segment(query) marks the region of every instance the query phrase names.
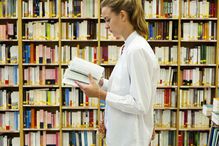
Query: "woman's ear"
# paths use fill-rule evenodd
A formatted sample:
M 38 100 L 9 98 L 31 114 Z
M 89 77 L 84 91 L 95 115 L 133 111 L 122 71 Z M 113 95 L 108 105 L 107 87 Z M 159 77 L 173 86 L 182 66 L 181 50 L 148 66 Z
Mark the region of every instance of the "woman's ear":
M 124 22 L 128 21 L 128 13 L 126 11 L 122 10 L 121 9 L 119 16 L 120 14 L 120 19 Z

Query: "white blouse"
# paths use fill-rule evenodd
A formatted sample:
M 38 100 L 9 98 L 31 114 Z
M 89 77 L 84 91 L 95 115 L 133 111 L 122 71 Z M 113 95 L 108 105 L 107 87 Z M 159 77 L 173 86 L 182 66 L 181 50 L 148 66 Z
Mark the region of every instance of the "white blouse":
M 129 36 L 125 42 L 125 47 L 122 54 L 119 59 L 108 81 L 104 80 L 103 88 L 105 88 L 107 92 L 106 100 L 105 119 L 105 124 L 107 132 L 106 134 L 107 146 L 148 146 L 151 138 L 154 125 L 153 116 L 153 111 L 152 107 L 153 101 L 156 95 L 156 91 L 157 83 L 159 79 L 159 65 L 157 59 L 150 46 L 145 39 L 136 32 L 132 32 Z

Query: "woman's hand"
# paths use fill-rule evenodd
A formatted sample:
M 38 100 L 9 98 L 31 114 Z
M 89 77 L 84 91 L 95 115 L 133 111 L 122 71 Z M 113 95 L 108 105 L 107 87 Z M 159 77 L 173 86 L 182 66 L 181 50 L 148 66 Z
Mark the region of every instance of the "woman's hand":
M 105 93 L 99 86 L 95 81 L 91 75 L 90 73 L 88 76 L 90 83 L 88 85 L 83 83 L 77 82 L 77 81 L 75 82 L 84 93 L 89 97 L 96 97 L 101 98 L 99 97 L 104 96 L 104 92 Z
M 99 84 L 100 87 L 104 86 L 103 85 L 103 81 L 104 83 L 103 78 L 101 78 L 98 84 Z

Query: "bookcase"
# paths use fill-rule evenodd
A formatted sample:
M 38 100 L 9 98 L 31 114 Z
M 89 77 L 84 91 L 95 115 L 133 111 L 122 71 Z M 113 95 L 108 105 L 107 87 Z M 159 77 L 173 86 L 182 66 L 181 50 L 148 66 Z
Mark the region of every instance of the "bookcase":
M 10 143 L 24 145 L 33 141 L 37 144 L 65 145 L 69 143 L 73 144 L 81 138 L 80 142 L 91 144 L 102 145 L 102 141 L 98 136 L 97 130 L 99 123 L 103 118 L 104 102 L 97 99 L 87 97 L 80 90 L 61 84 L 62 76 L 69 62 L 74 55 L 104 66 L 106 70 L 104 77 L 108 78 L 119 56 L 119 49 L 123 42 L 120 38 L 115 38 L 105 29 L 104 21 L 100 16 L 100 0 L 0 0 L 0 120 L 0 145 Z M 219 85 L 218 78 L 219 53 L 218 48 L 219 31 L 218 13 L 219 3 L 215 0 L 143 0 L 142 4 L 145 11 L 145 18 L 148 23 L 149 33 L 148 40 L 158 58 L 161 68 L 161 76 L 158 85 L 158 93 L 154 103 L 155 117 L 155 129 L 158 134 L 152 144 L 167 144 L 180 146 L 189 142 L 197 145 L 197 139 L 202 139 L 203 144 L 209 132 L 209 121 L 201 115 L 202 103 L 212 103 L 212 98 L 219 95 L 218 89 Z

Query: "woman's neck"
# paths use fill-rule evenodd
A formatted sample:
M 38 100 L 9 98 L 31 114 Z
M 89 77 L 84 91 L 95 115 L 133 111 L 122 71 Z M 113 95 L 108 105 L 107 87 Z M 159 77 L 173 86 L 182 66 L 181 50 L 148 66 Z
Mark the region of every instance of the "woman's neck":
M 124 28 L 124 31 L 122 35 L 125 41 L 131 33 L 135 31 L 133 27 L 131 26 L 127 28 Z

